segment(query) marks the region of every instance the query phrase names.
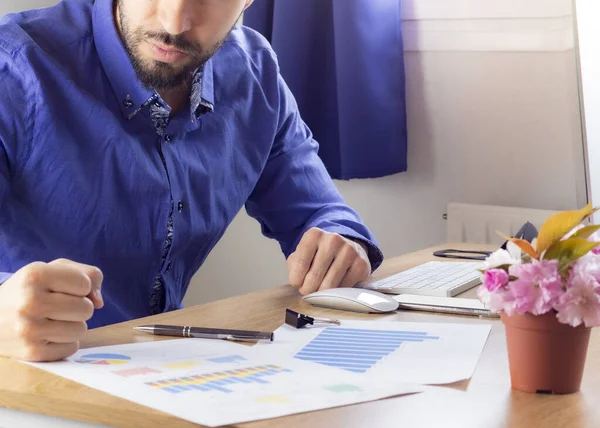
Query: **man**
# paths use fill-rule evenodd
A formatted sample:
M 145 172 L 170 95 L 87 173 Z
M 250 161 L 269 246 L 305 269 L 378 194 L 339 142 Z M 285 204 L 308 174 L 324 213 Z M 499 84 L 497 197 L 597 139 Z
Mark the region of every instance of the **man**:
M 383 260 L 372 236 L 355 212 L 345 205 L 317 155 L 317 146 L 299 115 L 295 101 L 281 78 L 273 50 L 256 32 L 234 25 L 253 0 L 66 0 L 51 8 L 9 16 L 0 23 L 0 292 L 0 355 L 35 361 L 54 361 L 75 353 L 87 329 L 180 308 L 190 280 L 242 206 L 260 222 L 265 236 L 278 240 L 288 261 L 289 282 L 304 295 L 324 288 L 349 287 L 366 278 Z

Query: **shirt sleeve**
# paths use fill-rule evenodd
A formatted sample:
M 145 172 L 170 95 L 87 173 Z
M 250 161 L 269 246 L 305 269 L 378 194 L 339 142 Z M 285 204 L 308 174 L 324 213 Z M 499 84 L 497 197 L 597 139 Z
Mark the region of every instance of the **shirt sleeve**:
M 10 191 L 11 182 L 20 171 L 20 166 L 25 164 L 28 155 L 30 151 L 30 146 L 34 114 L 33 100 L 30 95 L 28 88 L 32 83 L 31 73 L 20 68 L 16 58 L 18 54 L 10 53 L 5 50 L 3 44 L 0 43 L 0 176 L 0 210 L 3 210 Z M 11 261 L 5 259 L 7 253 L 3 248 L 4 244 L 0 238 L 0 285 L 12 276 L 12 272 L 3 272 L 7 266 L 11 265 Z M 0 237 L 2 236 L 2 228 L 9 226 L 0 223 Z
M 258 182 L 246 205 L 247 213 L 260 222 L 263 234 L 278 241 L 286 258 L 294 251 L 305 232 L 314 227 L 366 243 L 373 272 L 383 262 L 383 256 L 374 238 L 357 213 L 346 204 L 318 155 L 318 145 L 307 126 L 300 117 L 296 101 L 280 74 L 278 73 L 279 116 L 276 136 L 270 156 Z

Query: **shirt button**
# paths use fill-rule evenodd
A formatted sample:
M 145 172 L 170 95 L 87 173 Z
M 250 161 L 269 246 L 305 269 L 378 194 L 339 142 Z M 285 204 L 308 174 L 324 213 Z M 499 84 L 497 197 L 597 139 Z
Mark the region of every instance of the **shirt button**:
M 133 103 L 131 99 L 130 98 L 126 98 L 124 102 L 124 106 L 127 108 L 131 108 L 133 105 Z
M 172 267 L 171 263 L 168 263 L 167 268 L 166 266 L 166 271 L 168 272 L 170 271 Z
M 165 141 L 168 143 L 172 142 L 173 137 L 172 136 L 171 134 L 167 134 L 166 136 L 165 134 Z
M 181 200 L 179 200 L 178 203 L 178 212 L 181 213 L 183 212 L 184 206 L 184 202 Z

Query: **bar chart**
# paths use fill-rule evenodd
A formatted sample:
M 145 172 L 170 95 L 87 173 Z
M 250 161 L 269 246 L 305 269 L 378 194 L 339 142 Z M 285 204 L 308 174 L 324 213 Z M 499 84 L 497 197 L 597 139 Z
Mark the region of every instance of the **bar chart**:
M 394 353 L 405 343 L 422 343 L 426 341 L 439 340 L 438 336 L 431 336 L 426 332 L 387 330 L 374 330 L 331 327 L 323 330 L 297 353 L 294 358 L 340 368 L 357 373 L 364 373 L 390 354 Z
M 235 392 L 233 388 L 237 385 L 250 384 L 270 384 L 266 378 L 292 371 L 288 369 L 273 365 L 265 365 L 240 369 L 217 372 L 207 374 L 186 376 L 151 382 L 146 382 L 146 385 L 171 393 L 177 394 L 190 391 L 194 391 L 231 393 Z

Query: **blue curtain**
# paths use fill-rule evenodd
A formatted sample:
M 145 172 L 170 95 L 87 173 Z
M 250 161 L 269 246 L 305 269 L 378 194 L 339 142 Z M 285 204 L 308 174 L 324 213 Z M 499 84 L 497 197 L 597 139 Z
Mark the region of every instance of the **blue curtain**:
M 256 0 L 244 15 L 244 24 L 261 32 L 271 43 L 278 56 L 282 74 L 297 100 L 303 118 L 311 129 L 320 145 L 319 153 L 332 177 L 337 179 L 372 178 L 407 171 L 407 146 L 404 61 L 401 29 L 400 0 Z

